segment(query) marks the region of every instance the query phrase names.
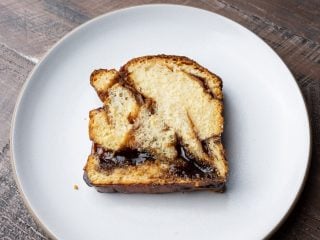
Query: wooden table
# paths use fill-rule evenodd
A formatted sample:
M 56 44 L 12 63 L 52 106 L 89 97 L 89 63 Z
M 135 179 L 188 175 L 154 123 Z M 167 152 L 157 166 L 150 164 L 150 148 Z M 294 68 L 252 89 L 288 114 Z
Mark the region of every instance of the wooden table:
M 67 0 L 1 0 L 0 5 L 0 151 L 0 239 L 48 239 L 47 234 L 37 224 L 24 205 L 18 192 L 11 167 L 9 151 L 10 147 L 9 140 L 10 123 L 17 96 L 29 73 L 53 44 L 75 27 L 101 14 L 124 7 L 146 3 L 160 2 L 145 0 L 106 1 L 100 0 L 87 1 Z M 193 6 L 209 10 L 225 16 L 243 25 L 264 39 L 282 58 L 292 71 L 304 95 L 310 115 L 313 134 L 313 147 L 310 172 L 303 192 L 296 206 L 286 221 L 274 235 L 271 239 L 320 239 L 320 0 L 264 0 L 251 0 L 247 1 L 235 0 L 191 1 L 183 0 L 161 2 L 176 3 Z

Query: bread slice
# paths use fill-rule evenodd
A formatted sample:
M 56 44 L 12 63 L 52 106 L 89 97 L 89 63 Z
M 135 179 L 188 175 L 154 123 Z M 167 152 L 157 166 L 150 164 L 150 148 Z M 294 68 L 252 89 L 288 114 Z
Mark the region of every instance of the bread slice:
M 223 107 L 222 82 L 220 78 L 195 62 L 185 57 L 161 55 L 136 58 L 131 60 L 118 71 L 113 69 L 109 70 L 104 69 L 96 70 L 92 73 L 90 81 L 103 103 L 103 107 L 90 111 L 89 130 L 89 136 L 93 143 L 92 151 L 84 168 L 84 178 L 89 185 L 96 187 L 99 192 L 136 192 L 155 193 L 209 189 L 223 192 L 228 174 L 228 166 L 221 141 L 221 135 L 223 131 Z

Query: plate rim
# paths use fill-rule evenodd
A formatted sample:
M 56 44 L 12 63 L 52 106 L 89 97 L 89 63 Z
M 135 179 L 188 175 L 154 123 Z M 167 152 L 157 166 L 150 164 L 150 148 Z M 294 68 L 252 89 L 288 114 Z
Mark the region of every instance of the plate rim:
M 212 11 L 202 8 L 193 6 L 170 3 L 151 3 L 149 4 L 140 4 L 109 11 L 97 16 L 79 25 L 67 33 L 48 49 L 45 53 L 39 60 L 28 75 L 20 90 L 16 100 L 10 126 L 10 136 L 9 140 L 10 148 L 10 161 L 13 171 L 13 175 L 19 194 L 21 197 L 25 206 L 36 223 L 36 225 L 40 226 L 45 233 L 51 238 L 58 239 L 56 235 L 53 232 L 36 213 L 36 212 L 32 207 L 30 202 L 22 187 L 22 183 L 19 178 L 16 167 L 16 161 L 14 155 L 14 134 L 16 126 L 17 113 L 21 103 L 22 98 L 34 74 L 44 63 L 47 58 L 51 55 L 55 48 L 64 42 L 65 40 L 78 31 L 94 22 L 98 21 L 105 17 L 109 17 L 115 14 L 126 12 L 134 11 L 135 9 L 165 7 L 171 8 L 192 9 L 197 11 L 201 11 L 215 15 L 225 21 L 231 22 L 249 34 L 253 35 L 262 42 L 263 42 L 265 46 L 275 54 L 286 69 L 291 77 L 303 103 L 303 107 L 307 118 L 307 125 L 308 143 L 309 147 L 307 160 L 303 178 L 292 202 L 285 213 L 278 221 L 273 228 L 263 239 L 267 239 L 281 227 L 288 217 L 296 205 L 304 189 L 310 168 L 312 148 L 312 133 L 311 122 L 308 109 L 306 103 L 306 101 L 298 84 L 296 79 L 287 65 L 275 50 L 259 36 L 248 28 L 229 18 Z

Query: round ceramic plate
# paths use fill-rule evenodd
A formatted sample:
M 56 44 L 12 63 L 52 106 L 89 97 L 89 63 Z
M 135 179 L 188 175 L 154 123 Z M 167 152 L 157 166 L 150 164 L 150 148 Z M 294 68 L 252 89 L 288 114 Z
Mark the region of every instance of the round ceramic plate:
M 310 136 L 308 117 L 303 99 L 295 80 L 281 59 L 258 37 L 236 23 L 210 12 L 194 8 L 172 5 L 149 5 L 113 12 L 90 21 L 66 36 L 48 53 L 31 74 L 18 101 L 13 121 L 12 138 L 12 156 L 18 183 L 29 207 L 49 233 L 60 239 L 193 239 L 260 239 L 269 235 L 281 222 L 291 209 L 301 190 L 308 167 Z M 82 179 L 83 170 L 91 145 L 88 136 L 88 111 L 102 105 L 89 83 L 90 73 L 97 68 L 118 68 L 131 58 L 151 54 L 167 54 L 188 56 L 220 76 L 223 80 L 225 101 L 225 131 L 223 136 L 230 166 L 230 175 L 226 192 L 222 194 L 210 192 L 180 193 L 158 195 L 138 194 L 102 194 L 87 186 Z M 79 190 L 74 190 L 75 183 L 79 186 Z

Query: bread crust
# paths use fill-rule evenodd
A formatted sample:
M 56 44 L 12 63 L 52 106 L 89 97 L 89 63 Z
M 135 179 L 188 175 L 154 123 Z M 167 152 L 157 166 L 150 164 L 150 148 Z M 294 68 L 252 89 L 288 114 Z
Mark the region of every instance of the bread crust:
M 83 177 L 86 183 L 90 186 L 95 188 L 98 192 L 103 193 L 141 193 L 156 194 L 178 192 L 184 192 L 203 191 L 207 190 L 208 191 L 212 191 L 222 193 L 226 190 L 226 185 L 224 181 L 201 181 L 196 184 L 195 182 L 186 183 L 154 184 L 138 184 L 140 183 L 132 184 L 113 184 L 97 185 L 93 185 L 88 178 L 88 177 L 85 171 Z

